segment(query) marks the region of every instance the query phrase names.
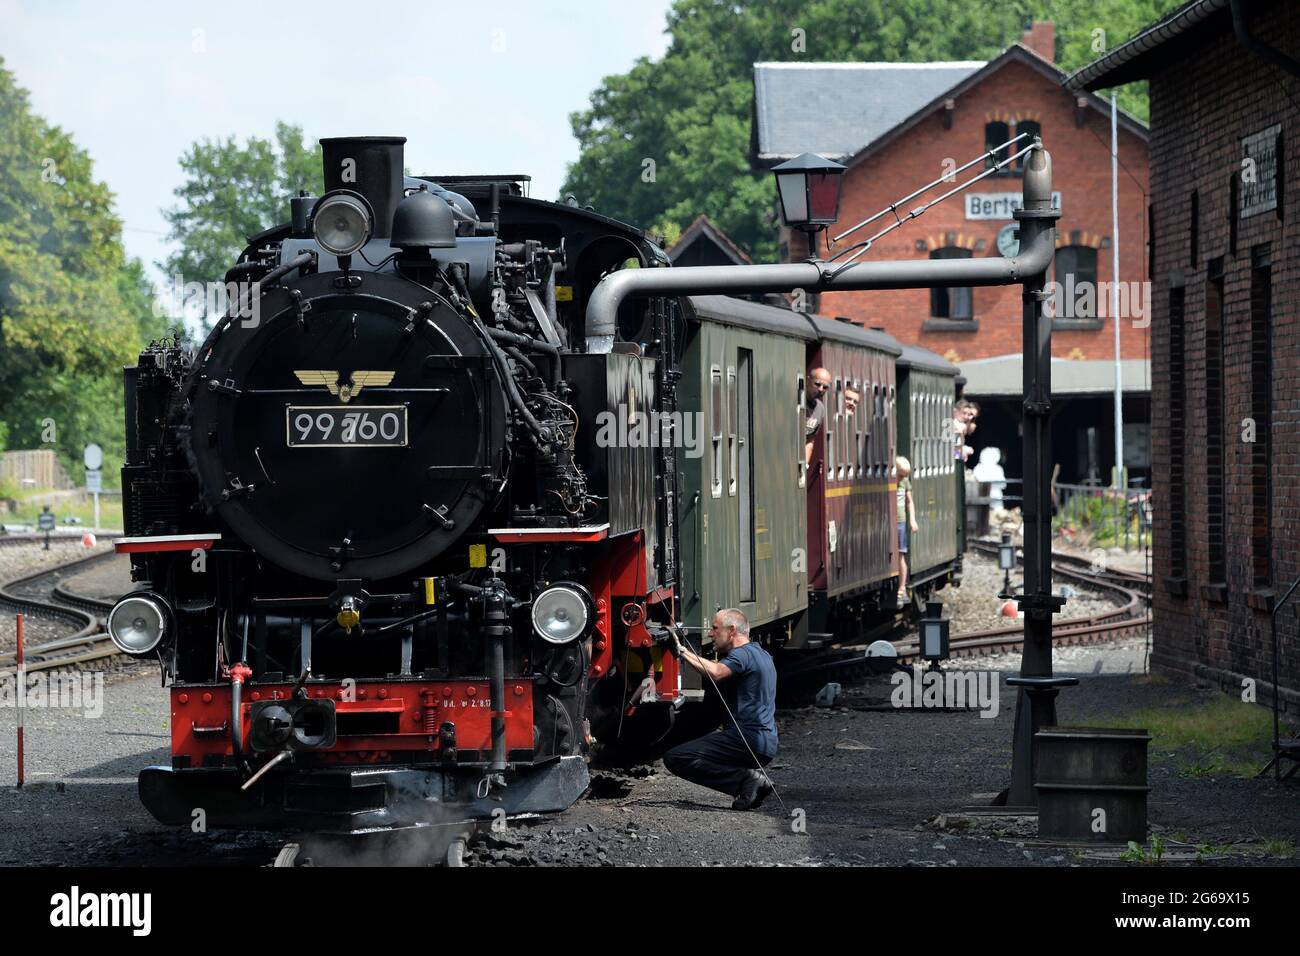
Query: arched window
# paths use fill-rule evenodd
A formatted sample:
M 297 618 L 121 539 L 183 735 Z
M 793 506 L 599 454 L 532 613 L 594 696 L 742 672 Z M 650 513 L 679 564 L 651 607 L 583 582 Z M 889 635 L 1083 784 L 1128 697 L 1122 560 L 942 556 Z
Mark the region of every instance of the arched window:
M 1071 245 L 1058 248 L 1055 259 L 1055 280 L 1060 291 L 1059 300 L 1061 313 L 1057 318 L 1068 319 L 1092 319 L 1097 317 L 1099 306 L 1097 299 L 1097 249 L 1080 245 Z
M 1032 145 L 1033 136 L 1041 136 L 1041 126 L 1039 122 L 1031 120 L 1022 120 L 1017 122 L 1015 131 L 1017 136 L 1026 133 L 1030 134 L 1030 138 L 1019 142 L 1015 144 L 1014 151 L 1018 152 Z M 1015 165 L 1018 171 L 1023 171 L 1025 164 L 1030 157 L 1028 154 L 1018 159 Z
M 989 151 L 1011 139 L 1009 126 L 1006 122 L 994 121 L 985 124 L 985 150 Z M 1008 153 L 1002 152 L 995 157 L 985 156 L 985 169 L 994 167 L 998 161 L 1005 158 Z M 1008 173 L 1008 168 L 1003 168 L 998 175 L 1004 175 Z
M 931 317 L 936 318 L 969 320 L 973 318 L 973 290 L 969 287 L 936 287 L 931 289 Z M 948 259 L 965 259 L 973 257 L 971 250 L 954 246 L 949 246 L 930 251 L 931 260 Z

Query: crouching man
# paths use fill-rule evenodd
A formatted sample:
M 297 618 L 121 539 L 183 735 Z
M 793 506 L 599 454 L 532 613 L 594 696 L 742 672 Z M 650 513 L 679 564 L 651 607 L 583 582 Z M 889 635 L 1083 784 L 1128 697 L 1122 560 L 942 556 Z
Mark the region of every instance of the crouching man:
M 777 755 L 778 741 L 775 719 L 776 671 L 769 653 L 749 639 L 749 626 L 746 616 L 737 609 L 724 609 L 715 614 L 709 633 L 721 661 L 707 660 L 677 642 L 675 647 L 681 659 L 714 680 L 736 721 L 727 720 L 723 728 L 672 749 L 664 757 L 665 768 L 679 777 L 735 797 L 732 808 L 739 810 L 757 809 L 774 789 L 764 772 L 756 768 L 756 763 L 764 767 Z

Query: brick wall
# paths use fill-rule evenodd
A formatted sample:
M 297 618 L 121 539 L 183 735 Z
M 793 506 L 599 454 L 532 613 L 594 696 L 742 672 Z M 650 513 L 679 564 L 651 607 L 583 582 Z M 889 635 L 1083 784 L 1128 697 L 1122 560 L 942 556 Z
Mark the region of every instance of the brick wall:
M 1151 177 L 1156 241 L 1152 338 L 1153 429 L 1156 523 L 1154 664 L 1161 669 L 1204 677 L 1226 688 L 1240 689 L 1242 678 L 1256 679 L 1260 701 L 1270 699 L 1271 652 L 1268 606 L 1300 573 L 1300 346 L 1300 259 L 1295 250 L 1300 237 L 1293 197 L 1300 186 L 1297 109 L 1282 87 L 1300 84 L 1241 48 L 1228 27 L 1216 36 L 1182 44 L 1172 65 L 1151 77 Z M 1236 221 L 1235 252 L 1229 209 L 1240 185 L 1242 138 L 1278 123 L 1283 127 L 1284 219 L 1271 211 Z M 1217 526 L 1210 504 L 1216 469 L 1207 454 L 1207 362 L 1207 310 L 1217 292 L 1212 273 L 1222 259 L 1223 530 L 1224 556 L 1220 572 L 1207 545 Z M 1185 304 L 1185 437 L 1175 443 L 1171 435 L 1170 300 L 1173 288 L 1181 288 Z M 1281 698 L 1289 711 L 1300 714 L 1300 647 L 1293 601 L 1279 616 Z M 1253 19 L 1252 32 L 1295 57 L 1300 56 L 1300 10 L 1280 2 Z M 1262 349 L 1258 322 L 1252 330 L 1252 266 L 1267 243 L 1271 254 L 1271 346 Z M 1184 463 L 1186 548 L 1179 562 L 1161 544 L 1178 515 L 1171 513 L 1170 464 L 1177 458 Z M 1261 408 L 1257 391 L 1271 364 L 1271 406 L 1254 445 L 1244 440 L 1246 419 Z M 1198 228 L 1193 262 L 1192 193 L 1196 192 Z M 1271 457 L 1271 474 L 1251 472 Z M 1255 580 L 1262 561 L 1272 580 Z
M 1099 247 L 1111 234 L 1109 117 L 1090 107 L 1082 111 L 1084 126 L 1076 125 L 1076 96 L 1024 63 L 1013 60 L 955 101 L 950 130 L 945 128 L 942 108 L 903 136 L 851 167 L 843 184 L 840 224 L 851 225 L 944 173 L 945 158 L 961 164 L 983 152 L 985 124 L 990 121 L 1035 120 L 1041 124 L 1043 140 L 1054 160 L 1054 188 L 1062 194 L 1061 244 L 1067 244 L 1073 232 L 1080 243 L 1097 248 L 1098 280 L 1111 281 L 1112 250 Z M 843 315 L 959 361 L 1020 352 L 1022 336 L 1020 286 L 975 288 L 973 303 L 976 331 L 927 331 L 922 328 L 930 317 L 930 291 L 920 290 L 823 294 L 817 308 L 825 314 Z M 968 221 L 960 193 L 880 241 L 867 255 L 868 259 L 927 258 L 930 250 L 953 244 L 970 248 L 974 257 L 997 255 L 997 231 L 1013 220 Z M 1141 138 L 1120 128 L 1120 160 L 1133 177 L 1120 168 L 1121 278 L 1134 281 L 1147 279 L 1146 229 L 1147 145 Z M 1062 357 L 1105 359 L 1113 357 L 1113 330 L 1108 318 L 1098 330 L 1055 332 L 1053 354 Z M 1121 333 L 1123 358 L 1146 358 L 1146 331 L 1125 322 Z M 971 189 L 978 192 L 1021 191 L 1020 176 L 991 176 Z M 853 238 L 865 238 L 888 221 L 882 220 Z M 908 205 L 908 209 L 942 192 L 938 189 Z M 979 171 L 972 168 L 959 181 Z

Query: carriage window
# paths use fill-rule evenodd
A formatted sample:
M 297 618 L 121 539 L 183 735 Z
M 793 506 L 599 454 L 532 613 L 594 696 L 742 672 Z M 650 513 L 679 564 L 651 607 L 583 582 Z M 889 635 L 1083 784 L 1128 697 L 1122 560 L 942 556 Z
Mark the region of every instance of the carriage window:
M 877 383 L 873 385 L 872 406 L 872 428 L 873 444 L 870 450 L 870 465 L 873 475 L 877 477 L 884 477 L 881 467 L 883 455 L 881 449 L 888 446 L 889 438 L 885 424 L 878 412 L 879 404 L 879 397 L 884 387 Z
M 711 379 L 711 418 L 712 458 L 711 497 L 721 498 L 722 490 L 722 471 L 723 467 L 722 426 L 723 408 L 722 385 L 722 374 L 720 366 L 712 366 L 710 371 Z
M 931 401 L 930 440 L 931 452 L 930 471 L 932 475 L 938 474 L 940 461 L 939 456 L 939 433 L 938 429 L 939 409 L 939 397 L 932 394 Z
M 729 461 L 728 484 L 728 496 L 735 496 L 737 491 L 737 479 L 739 468 L 739 454 L 737 430 L 739 418 L 736 368 L 728 366 L 727 371 L 728 405 L 729 409 L 728 424 L 728 457 Z
M 823 424 L 826 440 L 826 479 L 829 483 L 835 479 L 835 463 L 838 450 L 835 439 L 838 425 L 838 402 L 841 386 L 840 381 L 836 379 L 824 400 L 827 405 L 827 412 L 826 419 Z
M 845 391 L 849 383 L 845 380 L 837 381 L 836 422 L 836 430 L 839 449 L 839 456 L 837 472 L 838 479 L 843 480 L 849 470 L 849 463 L 851 459 L 851 451 L 848 445 L 848 436 L 847 415 L 845 409 Z
M 930 400 L 930 419 L 928 424 L 929 464 L 929 473 L 933 475 L 937 474 L 939 465 L 938 448 L 938 416 L 939 412 L 938 397 L 931 393 Z
M 933 475 L 935 471 L 935 399 L 934 395 L 926 394 L 926 475 Z
M 796 400 L 797 441 L 796 448 L 797 485 L 801 488 L 805 487 L 807 464 L 805 454 L 806 441 L 805 434 L 805 426 L 807 414 L 806 405 L 806 383 L 804 375 L 798 375 L 797 379 Z
M 931 396 L 927 394 L 922 394 L 923 410 L 921 428 L 921 460 L 918 475 L 922 477 L 928 474 L 930 462 L 929 434 L 932 405 Z
M 922 476 L 928 475 L 931 465 L 930 430 L 933 405 L 932 396 L 928 394 L 923 394 L 924 411 L 922 425 L 923 466 L 920 472 Z
M 884 455 L 888 456 L 889 450 L 894 445 L 896 438 L 896 414 L 895 410 L 896 400 L 896 391 L 895 386 L 891 384 L 888 390 L 888 404 L 884 408 L 884 414 L 888 420 L 887 440 Z M 892 462 L 886 461 L 885 466 L 887 470 L 892 468 Z
M 855 379 L 853 384 L 855 391 L 859 397 L 853 420 L 856 476 L 860 479 L 864 476 L 863 443 L 865 434 L 864 421 L 866 411 L 864 402 L 865 396 L 864 382 Z
M 953 455 L 952 442 L 944 441 L 944 459 L 948 464 L 948 472 L 951 476 L 957 470 L 957 455 Z M 944 415 L 950 426 L 957 411 L 957 402 L 952 395 L 944 394 Z

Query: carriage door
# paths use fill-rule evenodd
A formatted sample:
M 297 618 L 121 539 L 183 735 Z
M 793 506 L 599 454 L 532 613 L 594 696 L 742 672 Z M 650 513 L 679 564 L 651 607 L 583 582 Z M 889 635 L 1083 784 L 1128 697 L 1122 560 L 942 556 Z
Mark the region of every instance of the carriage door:
M 737 433 L 738 446 L 734 460 L 736 467 L 733 473 L 737 491 L 740 547 L 740 601 L 755 602 L 755 525 L 753 507 L 753 424 L 752 413 L 753 391 L 753 351 L 746 349 L 737 349 L 736 379 L 733 394 L 733 419 Z

